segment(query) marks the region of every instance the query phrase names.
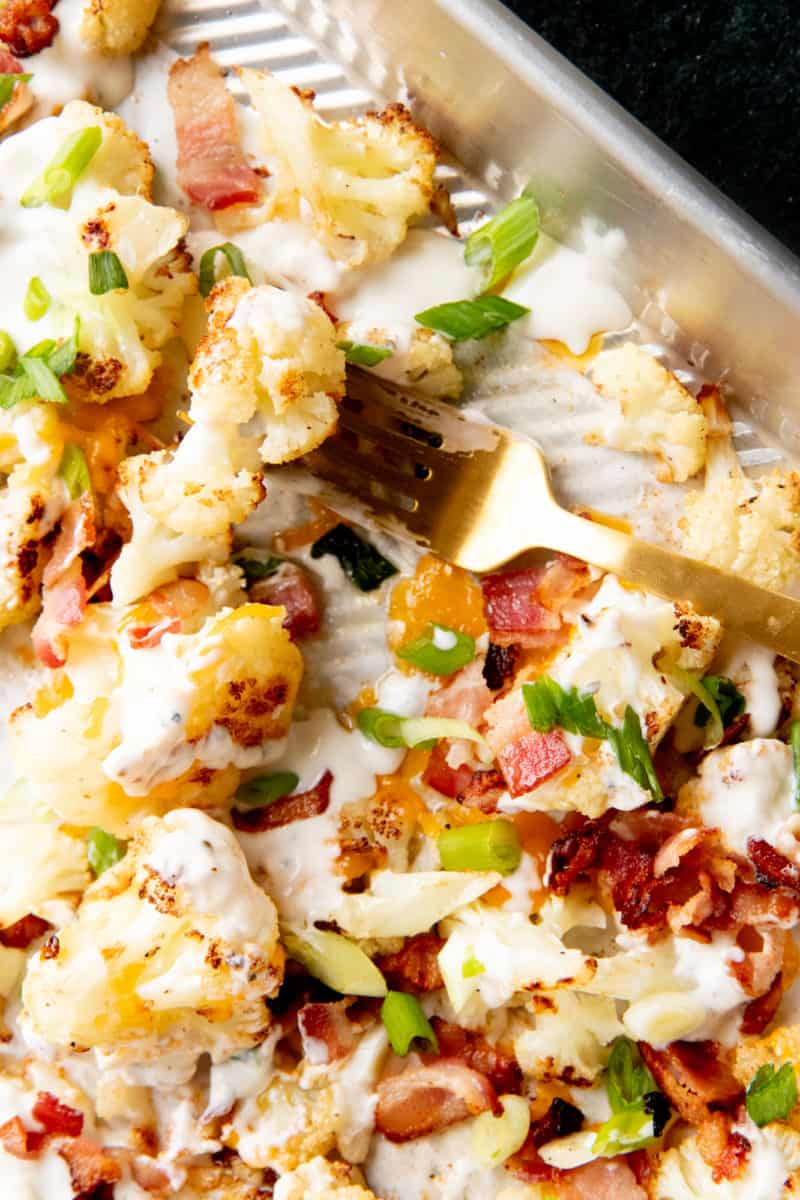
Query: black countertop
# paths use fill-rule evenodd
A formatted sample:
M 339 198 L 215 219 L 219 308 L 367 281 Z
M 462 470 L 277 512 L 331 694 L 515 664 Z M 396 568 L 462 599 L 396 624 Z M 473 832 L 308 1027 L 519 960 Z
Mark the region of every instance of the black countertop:
M 547 0 L 505 0 L 513 10 L 647 126 L 779 238 L 800 255 L 800 3 L 796 0 L 697 0 L 689 4 L 674 0 L 572 0 L 557 7 Z

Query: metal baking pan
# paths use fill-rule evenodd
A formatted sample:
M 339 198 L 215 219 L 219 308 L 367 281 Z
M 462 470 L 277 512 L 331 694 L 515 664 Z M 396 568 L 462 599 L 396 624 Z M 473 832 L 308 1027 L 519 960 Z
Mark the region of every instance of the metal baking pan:
M 458 215 L 464 218 L 489 201 L 509 198 L 530 181 L 543 206 L 546 231 L 567 241 L 582 214 L 590 212 L 627 235 L 624 290 L 635 313 L 668 312 L 660 332 L 675 340 L 687 362 L 700 361 L 705 377 L 725 377 L 762 436 L 790 455 L 800 450 L 800 261 L 673 153 L 496 0 L 229 0 L 224 5 L 203 0 L 168 0 L 163 30 L 176 51 L 189 52 L 199 40 L 208 38 L 221 62 L 266 66 L 296 85 L 315 88 L 322 113 L 335 117 L 378 101 L 405 99 L 466 172 L 464 180 L 451 171 Z

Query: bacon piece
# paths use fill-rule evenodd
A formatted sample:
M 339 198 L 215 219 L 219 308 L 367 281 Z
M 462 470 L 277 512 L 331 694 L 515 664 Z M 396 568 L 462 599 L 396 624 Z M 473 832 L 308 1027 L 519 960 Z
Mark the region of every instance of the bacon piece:
M 235 100 L 225 85 L 222 71 L 212 58 L 207 44 L 200 47 L 193 57 L 175 62 L 169 72 L 168 97 L 174 116 L 178 148 L 177 172 L 179 185 L 192 202 L 213 211 L 219 211 L 234 205 L 259 203 L 264 193 L 261 177 L 247 164 L 241 147 Z
M 499 1106 L 493 1086 L 484 1075 L 457 1061 L 442 1058 L 433 1063 L 420 1067 L 412 1067 L 382 1080 L 378 1085 L 375 1118 L 376 1129 L 392 1142 L 405 1142 L 429 1135 L 467 1118 L 485 1111 L 499 1112 Z
M 36 54 L 51 45 L 60 28 L 58 18 L 52 13 L 50 0 L 7 0 L 0 10 L 0 41 L 6 44 L 14 54 L 22 58 Z M 7 73 L 19 73 L 19 64 L 16 69 Z M 3 72 L 8 72 L 8 67 L 2 67 Z
M 52 928 L 51 924 L 43 919 L 33 914 L 28 914 L 13 924 L 0 930 L 0 945 L 10 948 L 19 949 L 26 949 L 30 944 Z
M 302 1006 L 298 1012 L 297 1021 L 302 1041 L 304 1056 L 314 1064 L 331 1063 L 348 1056 L 353 1050 L 356 1044 L 354 1028 L 347 1016 L 347 1009 L 351 1003 L 350 998 L 330 1003 L 309 1003 Z
M 755 867 L 757 882 L 767 887 L 782 887 L 796 895 L 800 895 L 800 869 L 765 840 L 756 838 L 749 838 L 747 845 L 748 857 Z
M 566 555 L 558 555 L 548 563 L 538 586 L 539 601 L 552 611 L 561 614 L 565 605 L 588 587 L 591 581 L 591 572 L 587 563 Z
M 485 711 L 494 699 L 484 680 L 480 661 L 476 659 L 451 677 L 445 685 L 431 695 L 425 711 L 425 715 L 464 721 L 469 725 L 477 726 L 481 723 Z
M 0 110 L 0 132 L 4 132 L 16 123 L 32 106 L 34 102 L 34 97 L 29 85 L 18 79 L 15 84 L 10 98 Z M 0 44 L 0 73 L 10 75 L 16 75 L 25 73 L 22 65 L 17 58 Z
M 641 1187 L 628 1162 L 621 1158 L 597 1159 L 574 1170 L 563 1172 L 559 1178 L 558 1187 L 558 1200 L 647 1200 L 648 1193 Z
M 743 1098 L 743 1088 L 721 1056 L 718 1044 L 711 1041 L 685 1042 L 672 1042 L 664 1051 L 658 1051 L 646 1043 L 638 1043 L 646 1064 L 660 1088 L 683 1119 L 699 1125 L 714 1110 L 724 1109 L 733 1110 Z
M 791 938 L 791 934 L 783 930 L 767 929 L 758 930 L 750 927 L 746 927 L 740 931 L 737 942 L 744 951 L 744 959 L 730 963 L 730 970 L 742 987 L 750 996 L 759 997 L 768 991 L 782 967 L 787 946 L 787 939 Z
M 742 1173 L 746 1165 L 751 1145 L 747 1138 L 732 1129 L 732 1120 L 728 1114 L 721 1112 L 712 1112 L 700 1125 L 697 1135 L 697 1148 L 701 1157 L 712 1170 L 712 1177 L 715 1184 L 720 1184 L 723 1179 L 732 1180 Z
M 307 819 L 325 813 L 330 802 L 330 790 L 333 780 L 333 774 L 327 769 L 318 782 L 310 789 L 305 792 L 289 795 L 263 806 L 246 810 L 232 809 L 233 824 L 237 830 L 248 833 L 255 833 L 277 828 L 295 821 Z
M 68 1165 L 73 1188 L 78 1198 L 85 1197 L 90 1198 L 97 1189 L 117 1182 L 122 1174 L 120 1165 L 109 1153 L 96 1143 L 84 1137 L 79 1137 L 61 1144 L 58 1153 Z
M 517 643 L 511 643 L 505 646 L 490 642 L 482 670 L 483 677 L 488 688 L 494 692 L 499 691 L 505 687 L 506 683 L 514 677 L 521 649 Z
M 784 993 L 783 971 L 779 971 L 775 977 L 768 991 L 750 1002 L 745 1009 L 740 1026 L 740 1032 L 744 1035 L 761 1035 L 775 1016 Z
M 571 760 L 572 755 L 560 732 L 555 729 L 547 733 L 540 733 L 534 730 L 507 745 L 498 756 L 498 763 L 512 797 L 520 796 L 532 790 L 564 768 Z
M 430 931 L 408 938 L 400 950 L 377 958 L 376 963 L 386 979 L 389 986 L 397 990 L 420 994 L 438 990 L 444 986 L 438 962 L 438 955 L 445 943 L 443 939 Z
M 459 802 L 466 806 L 475 807 L 486 813 L 493 813 L 497 811 L 499 800 L 505 788 L 505 781 L 500 771 L 492 770 L 475 771 L 468 783 L 460 792 L 458 796 Z
M 40 1154 L 46 1139 L 46 1133 L 27 1129 L 19 1117 L 13 1117 L 0 1126 L 0 1142 L 7 1153 L 21 1159 L 30 1159 L 35 1158 Z
M 253 584 L 248 591 L 250 596 L 255 602 L 284 607 L 287 612 L 282 625 L 295 641 L 318 631 L 321 623 L 321 612 L 319 598 L 307 572 L 297 564 L 284 561 L 274 574 Z
M 151 648 L 159 645 L 166 633 L 179 633 L 183 631 L 186 623 L 209 604 L 209 589 L 199 581 L 191 579 L 179 579 L 154 590 L 143 602 L 143 606 L 152 610 L 158 619 L 153 622 L 133 626 L 128 629 L 128 639 L 133 649 Z
M 424 783 L 441 794 L 451 799 L 456 799 L 464 788 L 471 782 L 474 772 L 467 763 L 453 769 L 447 762 L 447 745 L 440 741 L 432 750 L 424 771 L 422 777 Z
M 539 587 L 546 571 L 543 566 L 523 570 L 486 575 L 481 581 L 486 619 L 490 629 L 493 641 L 500 645 L 516 643 L 528 646 L 542 644 L 542 635 L 551 635 L 561 629 L 561 617 L 542 603 L 539 598 Z
M 43 572 L 43 608 L 31 634 L 34 650 L 41 662 L 48 667 L 57 668 L 64 665 L 67 653 L 66 632 L 81 623 L 88 603 L 88 594 L 82 568 L 81 553 L 94 543 L 96 536 L 93 502 L 90 495 L 84 494 L 69 505 L 62 516 L 60 528 L 51 556 Z
M 577 1107 L 559 1098 L 555 1098 L 542 1116 L 531 1122 L 525 1143 L 508 1161 L 507 1167 L 513 1175 L 528 1182 L 551 1181 L 564 1176 L 564 1172 L 545 1163 L 539 1153 L 540 1147 L 555 1139 L 579 1131 L 583 1124 L 583 1114 Z
M 41 1124 L 48 1135 L 55 1136 L 77 1137 L 82 1133 L 84 1121 L 83 1113 L 63 1103 L 50 1092 L 39 1092 L 32 1110 L 32 1117 Z
M 459 1061 L 486 1076 L 498 1094 L 519 1093 L 522 1085 L 522 1072 L 515 1057 L 497 1045 L 492 1044 L 480 1034 L 434 1016 L 431 1022 L 439 1045 L 439 1056 Z M 434 1061 L 434 1055 L 422 1055 L 426 1061 Z

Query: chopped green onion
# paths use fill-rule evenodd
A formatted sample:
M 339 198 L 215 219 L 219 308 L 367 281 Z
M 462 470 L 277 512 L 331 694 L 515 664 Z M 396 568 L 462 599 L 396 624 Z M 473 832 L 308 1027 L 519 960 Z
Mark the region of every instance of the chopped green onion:
M 484 271 L 483 290 L 489 290 L 508 275 L 532 253 L 538 239 L 540 218 L 538 205 L 531 195 L 524 193 L 509 204 L 497 215 L 472 233 L 465 243 L 464 256 L 467 265 L 482 267 Z
M 503 1110 L 501 1117 L 496 1117 L 490 1112 L 482 1112 L 473 1123 L 471 1151 L 475 1159 L 493 1167 L 504 1162 L 521 1148 L 527 1138 L 530 1126 L 530 1103 L 525 1097 L 511 1094 L 498 1097 Z
M 58 377 L 72 373 L 75 368 L 78 352 L 80 329 L 80 318 L 76 316 L 72 335 L 68 338 L 63 340 L 57 345 L 49 345 L 45 356 L 49 369 Z M 33 354 L 33 350 L 29 350 L 24 357 L 29 357 Z
M 522 852 L 520 838 L 516 827 L 510 820 L 499 818 L 465 826 L 446 829 L 438 835 L 437 846 L 443 870 L 456 871 L 498 871 L 504 875 L 513 873 L 520 864 Z
M 199 288 L 202 295 L 207 298 L 217 281 L 216 266 L 217 255 L 222 254 L 227 261 L 231 275 L 243 277 L 252 284 L 252 280 L 246 266 L 242 252 L 234 243 L 226 242 L 210 248 L 204 252 L 200 260 L 199 271 Z
M 756 1125 L 763 1126 L 774 1120 L 786 1120 L 792 1112 L 798 1102 L 798 1090 L 795 1069 L 792 1062 L 786 1062 L 776 1071 L 773 1063 L 765 1063 L 758 1071 L 751 1081 L 746 1092 L 746 1106 L 748 1114 Z
M 618 759 L 621 769 L 635 780 L 643 790 L 649 790 L 656 804 L 664 800 L 664 796 L 654 766 L 649 745 L 642 734 L 640 720 L 635 710 L 628 704 L 625 713 L 622 728 L 608 727 L 608 739 Z
M 304 930 L 302 936 L 287 932 L 283 933 L 283 941 L 288 954 L 307 969 L 310 974 L 332 989 L 344 994 L 383 998 L 387 992 L 387 986 L 380 971 L 356 943 L 338 933 L 311 928 Z
M 31 321 L 38 321 L 46 314 L 51 304 L 51 297 L 42 281 L 37 275 L 30 279 L 27 287 L 23 305 L 24 313 L 27 319 Z
M 422 635 L 400 647 L 397 651 L 398 657 L 431 674 L 443 676 L 451 675 L 472 661 L 475 656 L 475 640 L 471 636 L 437 623 L 429 623 Z
M 317 559 L 325 555 L 330 554 L 337 558 L 344 572 L 361 591 L 368 592 L 377 589 L 384 581 L 397 573 L 397 568 L 390 562 L 373 546 L 363 539 L 344 523 L 339 523 L 313 543 L 311 550 L 311 557 Z
M 89 290 L 92 295 L 102 295 L 114 290 L 124 290 L 129 288 L 128 278 L 122 263 L 115 252 L 107 250 L 90 253 L 88 263 Z
M 6 106 L 12 97 L 16 83 L 28 83 L 33 76 L 30 74 L 12 74 L 0 73 L 0 110 Z
M 704 742 L 706 746 L 717 746 L 724 735 L 724 723 L 713 692 L 705 686 L 705 680 L 701 680 L 698 676 L 676 665 L 664 664 L 657 661 L 656 665 L 660 667 L 673 685 L 685 696 L 694 695 L 698 701 L 693 723 L 699 727 L 708 726 Z
M 42 358 L 22 356 L 19 364 L 33 389 L 33 394 L 39 397 L 43 402 L 66 403 L 68 398 L 58 378 L 47 363 Z
M 392 1047 L 396 1055 L 406 1056 L 414 1040 L 419 1039 L 428 1043 L 434 1052 L 439 1052 L 438 1040 L 417 998 L 410 994 L 389 990 L 381 1006 L 380 1014 Z
M 714 710 L 706 697 L 710 697 L 715 706 L 721 724 L 725 729 L 746 710 L 746 698 L 731 680 L 723 676 L 707 675 L 702 679 L 700 686 L 705 695 L 695 692 L 700 702 L 695 713 L 694 722 L 698 727 L 705 727 L 711 718 L 714 722 Z
M 47 204 L 63 208 L 69 207 L 75 185 L 90 163 L 102 143 L 102 130 L 98 125 L 78 130 L 68 137 L 43 172 L 25 192 L 20 201 L 23 207 L 36 207 Z
M 275 574 L 285 560 L 272 554 L 264 554 L 254 549 L 249 549 L 241 552 L 235 556 L 233 561 L 242 568 L 248 585 L 262 579 L 267 578 Z
M 631 1105 L 641 1102 L 645 1095 L 657 1090 L 656 1082 L 643 1060 L 637 1044 L 627 1037 L 621 1036 L 614 1040 L 607 1067 L 607 1072 L 605 1081 L 609 1102 L 614 1113 L 621 1112 Z
M 792 751 L 793 765 L 795 780 L 794 798 L 796 807 L 800 810 L 800 720 L 793 720 L 790 726 L 790 742 Z
M 337 343 L 337 348 L 344 351 L 347 363 L 367 368 L 375 366 L 393 354 L 393 350 L 387 347 L 375 346 L 369 344 L 357 343 L 345 340 Z
M 549 732 L 556 724 L 572 733 L 603 740 L 607 737 L 607 726 L 598 714 L 594 698 L 588 694 L 580 694 L 576 688 L 564 689 L 552 678 L 545 675 L 535 682 L 523 685 L 523 697 L 531 726 L 539 732 Z
M 456 301 L 433 307 L 416 314 L 414 319 L 420 324 L 442 334 L 456 342 L 484 338 L 527 314 L 529 309 L 499 296 L 485 295 L 473 300 Z
M 642 1104 L 616 1113 L 600 1126 L 591 1147 L 593 1153 L 598 1156 L 609 1157 L 627 1153 L 650 1145 L 655 1139 L 653 1117 Z
M 462 978 L 467 979 L 474 978 L 485 973 L 486 968 L 483 963 L 478 960 L 474 954 L 470 954 L 464 961 L 462 965 Z
M 76 499 L 85 493 L 91 491 L 91 480 L 87 462 L 83 452 L 79 446 L 73 443 L 66 443 L 59 467 L 59 475 L 64 481 L 72 499 Z
M 15 371 L 20 373 L 9 376 L 5 374 L 0 375 L 0 408 L 8 409 L 26 399 L 32 398 L 36 393 L 35 388 L 29 379 L 21 373 L 21 369 L 17 367 Z
M 93 874 L 97 877 L 121 860 L 125 856 L 127 848 L 126 843 L 118 839 L 111 833 L 95 825 L 89 832 L 87 836 L 87 855 L 89 866 Z
M 8 333 L 4 331 L 0 331 L 0 372 L 4 372 L 9 369 L 14 367 L 17 357 L 17 353 L 15 345 L 12 339 Z
M 491 762 L 491 751 L 481 734 L 466 722 L 454 719 L 433 717 L 402 717 L 379 708 L 368 708 L 358 711 L 357 724 L 362 733 L 380 745 L 390 748 L 419 748 L 430 749 L 440 738 L 458 738 L 477 743 L 479 755 Z
M 240 807 L 264 807 L 294 792 L 299 784 L 299 778 L 294 772 L 284 771 L 258 776 L 240 785 L 235 794 L 235 804 Z

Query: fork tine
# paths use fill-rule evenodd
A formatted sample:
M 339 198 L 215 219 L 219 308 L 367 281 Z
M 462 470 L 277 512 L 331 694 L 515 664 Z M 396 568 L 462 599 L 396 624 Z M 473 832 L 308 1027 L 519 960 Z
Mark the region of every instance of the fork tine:
M 430 515 L 425 505 L 406 493 L 390 492 L 377 477 L 375 467 L 352 456 L 348 447 L 337 448 L 335 435 L 325 445 L 308 456 L 306 460 L 309 468 L 312 472 L 343 493 L 345 498 L 356 499 L 359 505 L 380 524 L 405 537 L 410 532 L 427 545 L 430 522 Z

